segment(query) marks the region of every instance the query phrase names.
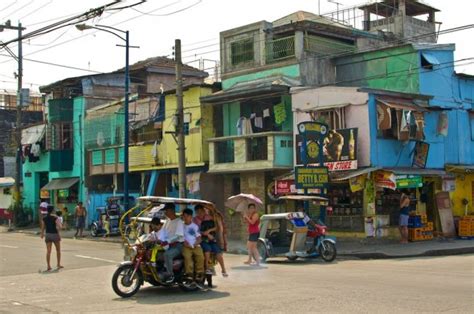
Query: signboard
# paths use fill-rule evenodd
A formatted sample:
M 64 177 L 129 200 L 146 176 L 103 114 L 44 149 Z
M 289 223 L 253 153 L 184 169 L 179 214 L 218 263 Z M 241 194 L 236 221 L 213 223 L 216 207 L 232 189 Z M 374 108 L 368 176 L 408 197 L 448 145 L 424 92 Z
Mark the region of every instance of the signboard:
M 386 171 L 376 171 L 374 174 L 374 179 L 376 186 L 382 188 L 386 188 L 394 190 L 396 189 L 396 177 L 392 172 Z
M 50 194 L 49 190 L 41 189 L 40 192 L 40 198 L 43 199 L 48 199 L 50 198 Z
M 294 193 L 296 192 L 295 183 L 295 181 L 293 180 L 276 180 L 275 185 L 275 194 L 278 195 L 284 195 Z
M 58 190 L 58 197 L 61 198 L 68 198 L 69 196 L 69 190 L 67 189 L 61 189 L 63 190 Z
M 415 175 L 397 175 L 396 178 L 396 186 L 398 189 L 405 188 L 418 188 L 423 186 L 423 181 L 421 176 Z
M 351 191 L 351 192 L 355 192 L 363 190 L 365 187 L 366 179 L 366 175 L 361 175 L 349 179 L 349 183 Z
M 324 165 L 331 171 L 340 171 L 357 169 L 357 144 L 358 128 L 350 128 L 352 129 L 331 130 L 327 132 L 327 136 L 323 141 L 323 155 Z M 316 132 L 315 134 L 311 133 L 306 133 L 307 145 L 307 150 L 306 152 L 308 164 L 319 164 L 319 149 L 320 135 Z M 296 151 L 296 165 L 303 165 L 302 155 L 303 151 L 303 135 L 296 135 L 296 143 L 295 147 Z
M 316 189 L 320 188 L 321 189 L 325 188 L 329 181 L 328 168 L 326 167 L 295 167 L 295 185 L 297 189 Z
M 428 156 L 429 148 L 429 144 L 425 142 L 417 142 L 415 146 L 415 150 L 413 162 L 413 166 L 416 167 L 421 168 L 425 168 L 426 166 Z

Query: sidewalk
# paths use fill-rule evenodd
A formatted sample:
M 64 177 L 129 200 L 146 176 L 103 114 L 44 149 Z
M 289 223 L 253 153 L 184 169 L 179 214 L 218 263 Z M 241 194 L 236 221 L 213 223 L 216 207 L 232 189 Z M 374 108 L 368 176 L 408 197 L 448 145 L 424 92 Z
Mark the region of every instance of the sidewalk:
M 338 238 L 337 245 L 338 257 L 345 258 L 374 259 L 402 258 L 413 257 L 454 255 L 463 254 L 474 254 L 474 240 L 446 239 L 441 238 L 428 241 L 415 242 L 406 244 L 400 244 L 397 240 L 369 238 L 364 239 Z M 228 240 L 228 253 L 237 254 L 247 254 L 246 244 L 240 241 Z M 108 242 L 113 243 L 122 243 L 120 236 L 112 236 L 107 238 L 97 237 L 91 237 L 88 231 L 85 231 L 83 240 Z M 24 228 L 15 230 L 14 232 L 39 235 L 40 230 L 37 226 L 36 228 Z M 71 229 L 60 233 L 63 238 L 73 238 L 76 231 Z M 9 231 L 6 226 L 0 226 L 0 233 Z

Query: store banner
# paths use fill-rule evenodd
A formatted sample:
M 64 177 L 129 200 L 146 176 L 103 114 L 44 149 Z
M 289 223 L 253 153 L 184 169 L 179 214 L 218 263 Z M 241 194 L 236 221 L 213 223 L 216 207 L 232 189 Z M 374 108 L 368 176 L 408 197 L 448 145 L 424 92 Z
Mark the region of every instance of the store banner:
M 50 198 L 50 194 L 49 190 L 47 190 L 41 189 L 40 192 L 40 198 L 43 199 L 48 199 Z
M 360 175 L 362 176 L 357 176 L 349 179 L 349 181 L 351 192 L 355 192 L 363 190 L 365 187 L 366 179 L 366 175 Z
M 325 189 L 329 181 L 328 167 L 295 167 L 295 185 L 297 189 Z
M 358 166 L 357 161 L 357 144 L 358 128 L 349 128 L 351 129 L 330 130 L 323 143 L 323 151 L 324 165 L 331 171 L 355 170 Z M 308 164 L 319 164 L 319 137 L 310 133 L 307 133 L 307 153 Z M 301 155 L 303 148 L 303 135 L 296 135 L 296 143 L 295 147 L 296 151 L 296 161 L 297 165 L 303 165 L 303 161 Z
M 428 143 L 420 141 L 416 143 L 415 148 L 415 152 L 413 162 L 413 166 L 416 167 L 420 168 L 424 168 L 426 167 L 429 150 L 429 145 Z
M 397 175 L 396 178 L 396 186 L 398 189 L 405 188 L 416 188 L 423 187 L 423 181 L 421 176 L 415 175 Z
M 386 188 L 394 190 L 396 189 L 396 177 L 392 172 L 388 171 L 376 171 L 374 174 L 374 179 L 376 186 L 382 188 Z
M 278 195 L 284 195 L 294 193 L 296 192 L 295 181 L 293 180 L 276 180 L 275 185 L 275 194 Z

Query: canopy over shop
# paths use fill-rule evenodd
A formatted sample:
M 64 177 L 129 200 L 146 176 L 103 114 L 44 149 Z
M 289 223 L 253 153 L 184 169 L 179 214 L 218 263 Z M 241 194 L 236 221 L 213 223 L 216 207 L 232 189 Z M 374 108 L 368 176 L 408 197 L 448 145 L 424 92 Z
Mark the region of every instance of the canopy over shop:
M 57 203 L 74 203 L 78 201 L 78 186 L 79 178 L 74 177 L 72 178 L 61 178 L 53 179 L 48 183 L 42 187 L 41 192 L 41 198 L 49 198 L 49 191 L 56 191 Z

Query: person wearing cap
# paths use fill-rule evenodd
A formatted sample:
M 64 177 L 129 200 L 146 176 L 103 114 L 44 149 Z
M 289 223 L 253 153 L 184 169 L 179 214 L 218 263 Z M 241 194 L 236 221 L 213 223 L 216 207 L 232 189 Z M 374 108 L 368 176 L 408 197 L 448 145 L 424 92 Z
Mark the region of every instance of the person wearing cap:
M 181 254 L 183 248 L 184 238 L 184 224 L 182 220 L 177 216 L 175 211 L 176 209 L 174 203 L 167 203 L 164 208 L 166 219 L 162 229 L 166 232 L 168 239 L 169 249 L 164 253 L 164 257 L 166 272 L 165 277 L 166 282 L 174 282 L 173 267 L 173 260 Z

